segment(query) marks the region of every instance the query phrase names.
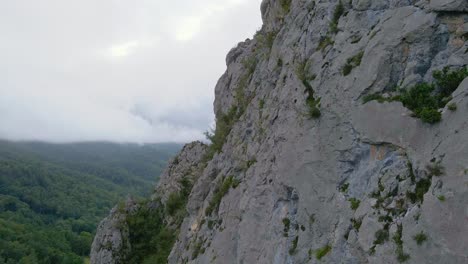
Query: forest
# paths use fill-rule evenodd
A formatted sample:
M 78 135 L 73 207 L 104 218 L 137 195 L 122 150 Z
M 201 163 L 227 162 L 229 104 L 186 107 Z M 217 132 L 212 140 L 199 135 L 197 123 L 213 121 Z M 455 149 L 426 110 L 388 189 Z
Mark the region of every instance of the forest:
M 151 193 L 158 177 L 162 172 L 168 160 L 180 150 L 181 144 L 152 144 L 148 145 L 128 144 L 117 144 L 100 142 L 65 144 L 52 144 L 36 142 L 16 142 L 0 141 L 0 264 L 27 263 L 51 263 L 56 264 L 86 263 L 95 230 L 100 220 L 105 217 L 113 206 L 130 195 L 134 197 L 142 197 Z

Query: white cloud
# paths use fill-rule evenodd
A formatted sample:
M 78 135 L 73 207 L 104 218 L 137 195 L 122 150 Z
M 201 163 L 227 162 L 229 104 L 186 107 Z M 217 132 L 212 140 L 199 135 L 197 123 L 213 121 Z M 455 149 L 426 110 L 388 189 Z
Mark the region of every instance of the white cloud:
M 187 141 L 202 138 L 202 133 L 213 122 L 212 105 L 215 83 L 225 69 L 224 56 L 237 42 L 251 36 L 260 25 L 259 0 L 201 0 L 197 1 L 181 0 L 176 1 L 146 0 L 125 1 L 105 0 L 60 1 L 54 0 L 20 0 L 1 2 L 0 7 L 0 104 L 0 138 L 17 139 L 32 139 L 54 141 L 105 140 L 142 142 Z
M 128 56 L 137 49 L 140 45 L 138 41 L 132 41 L 124 44 L 116 45 L 115 45 L 110 48 L 110 55 L 113 57 L 124 57 Z

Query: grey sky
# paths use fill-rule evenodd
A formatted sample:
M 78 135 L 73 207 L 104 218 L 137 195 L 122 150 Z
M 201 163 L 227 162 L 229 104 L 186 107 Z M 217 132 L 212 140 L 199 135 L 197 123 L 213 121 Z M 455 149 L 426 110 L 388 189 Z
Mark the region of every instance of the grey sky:
M 15 0 L 0 2 L 0 138 L 19 140 L 44 140 L 57 142 L 89 140 L 100 140 L 141 142 L 188 141 L 202 138 L 202 132 L 210 126 L 213 120 L 212 105 L 215 84 L 225 69 L 225 55 L 238 42 L 253 35 L 261 24 L 259 7 L 261 0 L 106 0 Z

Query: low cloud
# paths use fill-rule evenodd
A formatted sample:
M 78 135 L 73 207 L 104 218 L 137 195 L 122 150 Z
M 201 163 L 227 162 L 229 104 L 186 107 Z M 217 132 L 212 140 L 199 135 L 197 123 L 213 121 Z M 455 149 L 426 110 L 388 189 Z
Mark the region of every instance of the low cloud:
M 0 4 L 0 84 L 0 138 L 16 140 L 43 140 L 57 142 L 100 140 L 123 142 L 160 142 L 171 141 L 184 142 L 203 138 L 202 133 L 213 123 L 212 104 L 216 81 L 225 69 L 224 56 L 237 42 L 251 36 L 261 25 L 259 9 L 261 1 L 241 0 L 159 1 L 139 0 L 135 1 L 87 0 L 80 1 L 32 0 L 18 0 Z

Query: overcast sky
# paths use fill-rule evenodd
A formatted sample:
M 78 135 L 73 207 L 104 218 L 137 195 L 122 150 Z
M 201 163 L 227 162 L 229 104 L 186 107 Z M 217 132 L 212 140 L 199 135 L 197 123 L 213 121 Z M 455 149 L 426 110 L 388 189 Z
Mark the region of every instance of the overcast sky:
M 240 41 L 252 36 L 261 25 L 260 10 L 260 0 L 55 0 L 15 0 L 11 1 L 0 1 L 0 138 L 16 140 L 43 140 L 57 142 L 103 140 L 122 142 L 163 142 L 170 141 L 185 142 L 203 138 L 202 132 L 208 129 L 213 120 L 214 85 L 225 70 L 225 57 L 228 51 Z

